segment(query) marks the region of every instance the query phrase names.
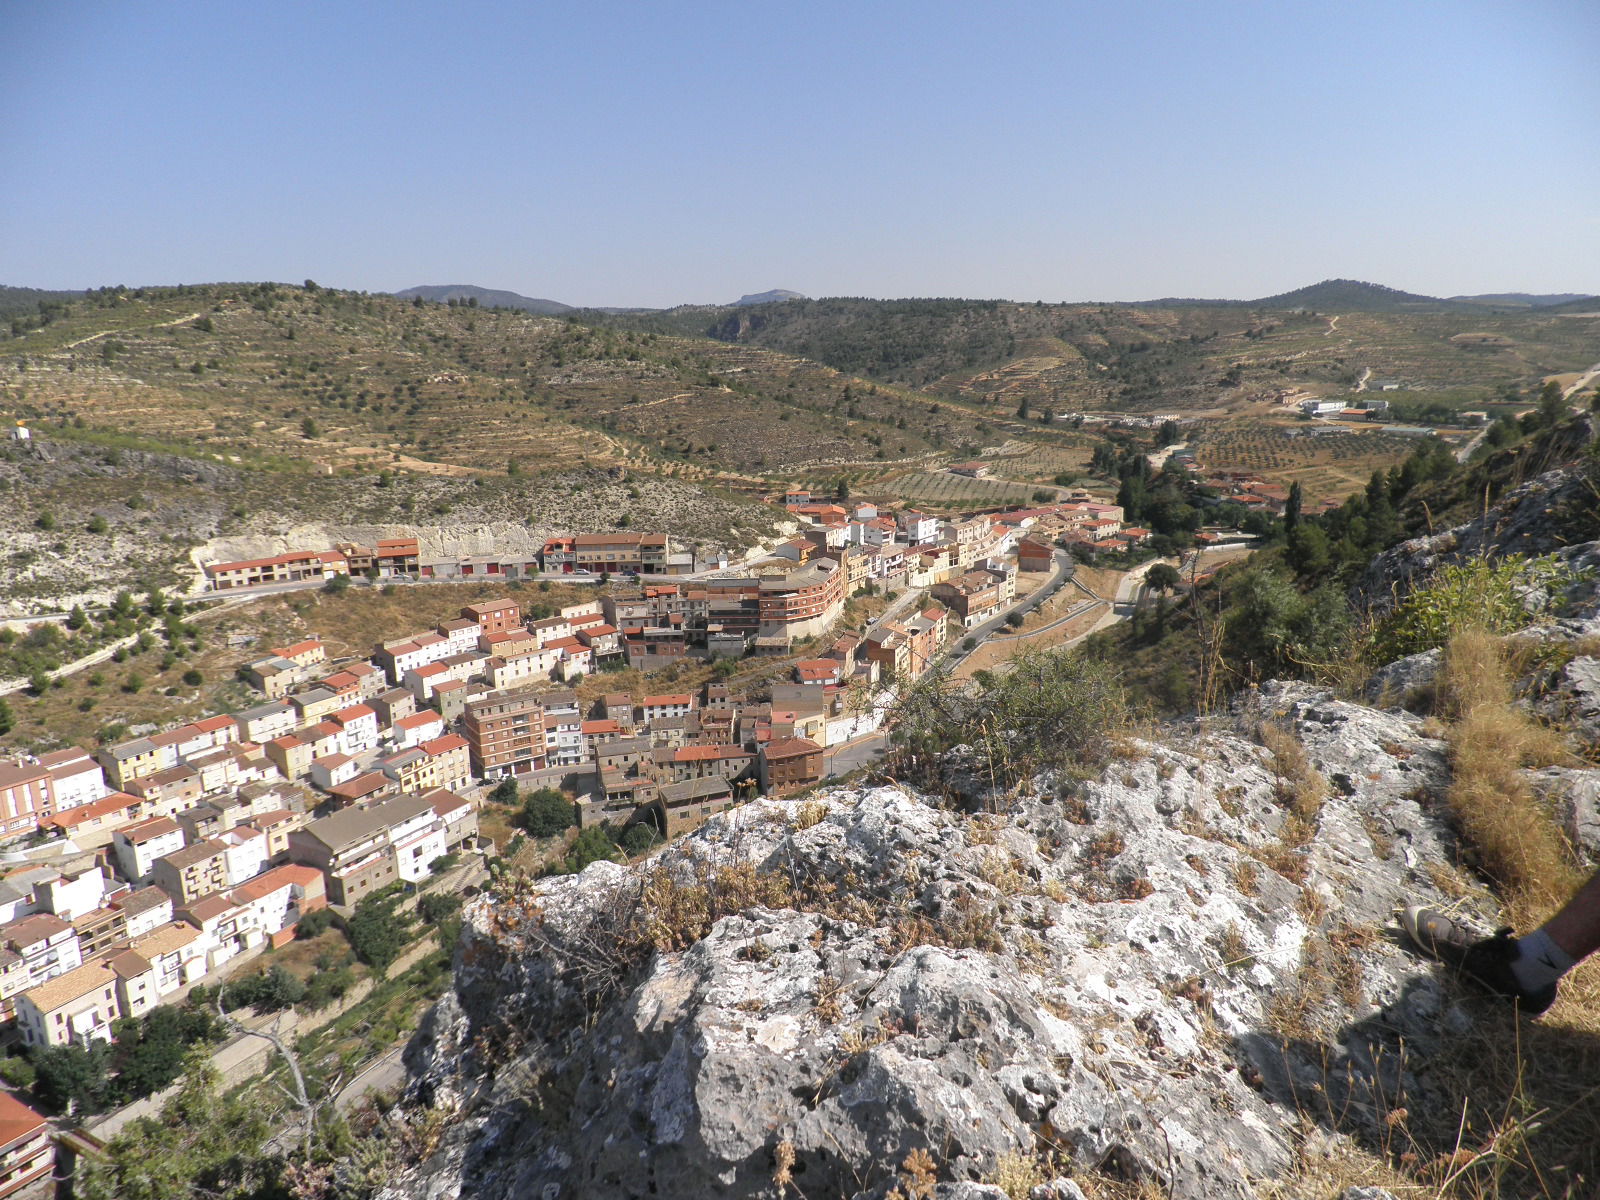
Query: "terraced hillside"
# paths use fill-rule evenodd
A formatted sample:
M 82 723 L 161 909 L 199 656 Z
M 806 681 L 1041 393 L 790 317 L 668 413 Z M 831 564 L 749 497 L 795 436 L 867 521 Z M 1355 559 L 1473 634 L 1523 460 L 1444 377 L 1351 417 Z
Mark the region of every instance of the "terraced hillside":
M 1340 306 L 1322 310 L 1198 302 L 1146 305 L 1021 304 L 995 301 L 826 299 L 752 308 L 683 308 L 664 313 L 593 318 L 621 328 L 692 334 L 801 355 L 875 380 L 914 387 L 971 403 L 989 414 L 1015 411 L 1019 406 L 1146 411 L 1234 409 L 1262 397 L 1295 390 L 1336 396 L 1372 376 L 1399 383 L 1429 401 L 1446 391 L 1458 407 L 1475 407 L 1510 388 L 1534 392 L 1543 376 L 1584 369 L 1600 358 L 1600 319 L 1592 313 L 1530 308 L 1506 309 L 1442 301 L 1394 306 L 1387 312 Z M 1347 289 L 1315 293 L 1354 302 L 1360 297 Z
M 96 293 L 55 313 L 49 324 L 0 342 L 0 405 L 17 414 L 160 438 L 199 442 L 221 454 L 306 460 L 331 471 L 388 464 L 445 473 L 640 463 L 693 474 L 785 471 L 808 464 L 907 458 L 984 439 L 990 421 L 955 407 L 912 414 L 908 395 L 787 354 L 711 341 L 586 326 L 520 312 L 399 301 L 395 298 L 262 283 Z

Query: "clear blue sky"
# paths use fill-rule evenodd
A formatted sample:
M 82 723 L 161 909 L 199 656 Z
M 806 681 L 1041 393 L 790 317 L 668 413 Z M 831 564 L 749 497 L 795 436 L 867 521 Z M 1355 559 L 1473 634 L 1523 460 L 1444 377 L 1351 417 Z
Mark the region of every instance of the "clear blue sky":
M 767 3 L 760 1 L 406 2 L 0 2 L 0 282 L 48 288 L 272 278 L 372 290 L 463 281 L 581 304 L 720 302 L 775 286 L 817 295 L 956 295 L 1058 300 L 1262 295 L 1341 275 L 1434 294 L 1507 290 L 1600 292 L 1600 4 L 1592 0 L 1263 0 Z

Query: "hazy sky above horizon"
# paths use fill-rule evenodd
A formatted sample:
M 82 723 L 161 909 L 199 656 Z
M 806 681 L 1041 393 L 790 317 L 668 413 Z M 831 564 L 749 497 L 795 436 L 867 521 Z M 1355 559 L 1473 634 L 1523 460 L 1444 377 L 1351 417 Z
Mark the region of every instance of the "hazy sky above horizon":
M 954 296 L 1063 300 L 1263 296 L 1337 276 L 1429 293 L 1600 291 L 1600 4 L 1587 0 L 1354 0 L 1338 4 L 1129 0 L 996 3 L 578 3 L 86 3 L 0 4 L 0 283 L 48 288 L 273 279 L 387 292 L 422 283 L 474 283 L 582 305 L 717 303 L 776 286 L 815 295 Z

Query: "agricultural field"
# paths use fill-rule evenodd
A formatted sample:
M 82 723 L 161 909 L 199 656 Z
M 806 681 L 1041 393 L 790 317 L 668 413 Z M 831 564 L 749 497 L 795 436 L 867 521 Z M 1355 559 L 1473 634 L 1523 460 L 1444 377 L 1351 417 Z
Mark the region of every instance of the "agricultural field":
M 1050 484 L 1057 475 L 1065 473 L 1087 476 L 1095 438 L 1080 434 L 1074 437 L 1072 445 L 1034 445 L 1019 454 L 1001 456 L 992 460 L 991 470 L 995 475 L 1009 480 Z
M 783 471 L 814 463 L 890 461 L 933 449 L 992 441 L 992 421 L 976 412 L 780 352 L 705 339 L 591 327 L 522 312 L 405 303 L 392 298 L 270 284 L 238 284 L 100 294 L 74 302 L 52 324 L 0 341 L 0 405 L 12 414 L 150 438 L 202 443 L 224 461 L 272 457 L 335 472 L 393 466 L 421 472 L 465 474 L 597 465 L 694 465 L 715 472 Z
M 1310 500 L 1337 500 L 1365 485 L 1373 470 L 1397 464 L 1413 451 L 1417 439 L 1323 423 L 1279 425 L 1260 421 L 1231 421 L 1202 425 L 1190 436 L 1190 445 L 1207 471 L 1252 471 L 1274 482 L 1300 481 Z

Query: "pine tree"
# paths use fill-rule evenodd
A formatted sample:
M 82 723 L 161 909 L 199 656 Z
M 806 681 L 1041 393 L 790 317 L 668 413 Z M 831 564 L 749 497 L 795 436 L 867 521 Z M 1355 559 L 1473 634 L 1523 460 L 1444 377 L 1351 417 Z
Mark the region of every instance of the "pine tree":
M 1300 522 L 1303 503 L 1303 495 L 1300 481 L 1294 481 L 1290 487 L 1284 513 L 1284 524 L 1286 531 L 1292 532 Z

